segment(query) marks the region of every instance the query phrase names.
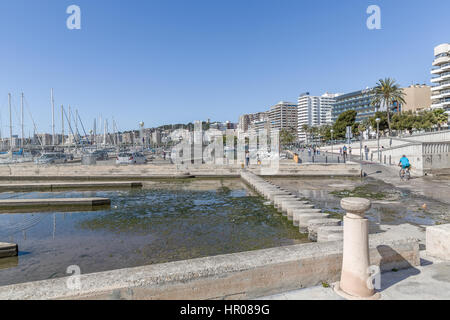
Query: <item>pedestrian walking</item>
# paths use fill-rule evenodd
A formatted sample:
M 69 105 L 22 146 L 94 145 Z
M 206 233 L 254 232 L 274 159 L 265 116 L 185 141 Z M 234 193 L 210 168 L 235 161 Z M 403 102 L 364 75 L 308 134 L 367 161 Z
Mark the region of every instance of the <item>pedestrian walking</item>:
M 346 161 L 347 157 L 347 148 L 345 145 L 342 150 L 343 154 L 344 162 Z

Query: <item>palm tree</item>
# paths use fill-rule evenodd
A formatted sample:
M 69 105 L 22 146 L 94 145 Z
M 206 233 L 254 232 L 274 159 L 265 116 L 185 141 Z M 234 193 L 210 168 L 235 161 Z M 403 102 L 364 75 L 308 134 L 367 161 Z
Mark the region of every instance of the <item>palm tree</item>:
M 303 132 L 305 132 L 306 140 L 305 142 L 308 143 L 308 136 L 310 128 L 309 125 L 305 124 L 303 124 L 302 127 Z
M 379 106 L 386 105 L 387 119 L 389 131 L 389 135 L 391 135 L 390 113 L 390 109 L 392 105 L 396 102 L 399 104 L 406 103 L 404 99 L 405 94 L 401 88 L 397 85 L 395 80 L 390 78 L 380 79 L 377 84 L 373 90 L 374 94 L 374 98 L 372 100 L 371 104 L 378 107 Z

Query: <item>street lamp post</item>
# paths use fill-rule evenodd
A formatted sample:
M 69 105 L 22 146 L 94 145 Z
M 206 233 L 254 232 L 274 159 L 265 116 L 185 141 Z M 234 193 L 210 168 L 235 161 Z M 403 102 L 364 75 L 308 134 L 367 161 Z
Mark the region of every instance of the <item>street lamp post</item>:
M 379 124 L 381 119 L 380 118 L 376 118 L 375 120 L 377 124 L 377 143 L 378 147 L 377 145 L 378 151 L 378 161 L 380 161 L 380 147 L 379 130 Z
M 334 143 L 333 140 L 333 136 L 334 130 L 332 129 L 330 130 L 331 136 L 331 144 L 332 142 L 331 148 L 331 152 L 333 158 L 333 147 Z

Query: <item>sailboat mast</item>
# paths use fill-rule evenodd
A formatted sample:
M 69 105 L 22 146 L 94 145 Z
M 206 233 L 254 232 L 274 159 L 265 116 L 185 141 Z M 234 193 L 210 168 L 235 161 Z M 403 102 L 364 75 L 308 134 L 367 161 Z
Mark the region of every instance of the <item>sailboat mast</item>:
M 56 144 L 55 129 L 55 117 L 54 110 L 54 92 L 52 87 L 51 92 L 51 96 L 52 114 L 52 143 L 55 147 Z
M 107 119 L 105 119 L 104 122 L 104 141 L 103 143 L 106 148 L 106 143 L 107 143 L 106 139 L 107 135 Z
M 10 145 L 11 157 L 12 155 L 13 147 L 12 140 L 13 136 L 12 131 L 12 120 L 11 103 L 11 93 L 9 93 L 8 96 L 9 106 L 9 110 L 10 134 Z
M 95 141 L 95 145 L 97 149 L 97 139 L 96 124 L 96 120 L 94 117 L 94 122 L 93 131 L 94 135 L 93 140 L 93 144 Z
M 20 146 L 22 150 L 24 147 L 24 128 L 24 94 L 22 91 L 21 98 L 21 144 Z
M 64 108 L 62 104 L 61 107 L 61 126 L 62 132 L 61 130 L 62 138 L 62 146 L 64 147 L 65 138 L 64 125 Z
M 69 104 L 68 109 L 68 114 L 69 112 L 68 119 L 68 125 L 70 129 L 69 136 L 69 153 L 70 151 L 70 147 L 72 143 L 74 138 L 73 131 L 71 128 L 71 107 Z M 70 132 L 72 132 L 72 138 L 70 138 Z

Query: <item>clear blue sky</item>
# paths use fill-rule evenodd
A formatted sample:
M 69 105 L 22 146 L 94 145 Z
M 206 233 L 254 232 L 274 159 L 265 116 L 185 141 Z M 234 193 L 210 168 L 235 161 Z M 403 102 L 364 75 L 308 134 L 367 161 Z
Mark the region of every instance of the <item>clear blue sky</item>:
M 78 108 L 86 127 L 92 128 L 93 118 L 101 114 L 111 119 L 113 115 L 121 130 L 138 127 L 138 121 L 144 121 L 147 127 L 198 120 L 237 121 L 240 114 L 266 110 L 280 100 L 295 101 L 300 93 L 322 94 L 326 91 L 344 93 L 372 86 L 381 77 L 392 77 L 405 86 L 414 83 L 429 83 L 434 46 L 450 41 L 450 1 L 446 0 L 370 0 L 317 0 L 313 1 L 291 0 L 81 0 L 1 0 L 0 5 L 0 107 L 3 135 L 8 134 L 7 92 L 13 93 L 15 109 L 19 110 L 20 92 L 24 91 L 27 103 L 37 123 L 39 131 L 51 131 L 50 88 L 54 87 L 56 105 L 71 105 Z M 366 10 L 369 4 L 379 4 L 382 15 L 382 30 L 367 30 L 366 25 Z M 80 5 L 82 12 L 82 30 L 66 29 L 66 8 L 72 4 Z M 18 116 L 14 114 L 14 131 L 18 132 Z M 27 115 L 26 132 L 33 130 Z M 58 110 L 56 128 L 60 128 L 60 118 Z

